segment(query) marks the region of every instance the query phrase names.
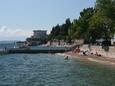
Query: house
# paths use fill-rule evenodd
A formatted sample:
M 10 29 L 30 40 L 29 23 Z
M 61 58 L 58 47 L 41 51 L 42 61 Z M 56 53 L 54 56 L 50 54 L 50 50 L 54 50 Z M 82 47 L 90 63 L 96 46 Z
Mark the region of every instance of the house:
M 35 30 L 34 29 L 33 34 L 30 38 L 27 38 L 26 40 L 28 44 L 28 45 L 35 46 L 46 43 L 47 42 L 46 38 L 47 40 L 47 31 L 45 30 Z
M 47 31 L 45 30 L 35 30 L 33 31 L 34 33 L 32 37 L 34 38 L 41 39 L 45 39 L 47 35 Z

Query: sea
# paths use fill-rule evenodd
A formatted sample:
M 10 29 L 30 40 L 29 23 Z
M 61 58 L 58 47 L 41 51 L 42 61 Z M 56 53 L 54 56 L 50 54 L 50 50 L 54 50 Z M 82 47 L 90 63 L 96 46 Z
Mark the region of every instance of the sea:
M 0 55 L 0 86 L 115 86 L 115 66 L 111 65 L 110 65 L 87 61 L 79 58 L 80 57 L 69 57 L 68 60 L 65 60 L 65 56 L 57 54 L 53 54 L 47 53 L 49 54 L 12 54 Z
M 68 60 L 63 59 L 66 57 L 60 55 L 54 54 L 10 54 L 8 55 L 4 55 L 0 56 L 0 86 L 115 86 L 115 67 L 109 66 L 111 65 L 106 65 L 93 62 L 85 61 L 78 58 L 71 58 L 70 56 Z
M 15 48 L 13 47 L 17 46 L 15 41 L 0 41 L 0 49 L 9 48 Z

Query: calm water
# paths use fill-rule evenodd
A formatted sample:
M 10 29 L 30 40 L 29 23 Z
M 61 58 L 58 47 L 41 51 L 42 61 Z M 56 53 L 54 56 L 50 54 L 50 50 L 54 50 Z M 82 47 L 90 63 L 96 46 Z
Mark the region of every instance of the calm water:
M 5 48 L 9 49 L 10 48 L 14 48 L 14 46 L 17 46 L 14 42 L 10 43 L 3 42 L 2 44 L 0 41 L 0 49 L 4 49 Z
M 88 62 L 75 58 L 69 58 L 69 60 L 64 60 L 64 58 L 63 56 L 47 54 L 14 54 L 12 55 L 8 55 L 0 56 L 0 86 L 115 86 L 115 68 L 106 65 L 99 64 L 92 62 Z

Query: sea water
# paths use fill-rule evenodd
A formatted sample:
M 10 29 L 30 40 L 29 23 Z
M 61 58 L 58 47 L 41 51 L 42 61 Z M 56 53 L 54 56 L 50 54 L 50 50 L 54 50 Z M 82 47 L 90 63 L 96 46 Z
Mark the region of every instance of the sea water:
M 81 60 L 77 58 L 71 58 L 70 56 L 68 60 L 64 60 L 64 56 L 53 54 L 9 54 L 11 55 L 6 55 L 0 56 L 0 86 L 115 86 L 115 68 L 109 65 L 99 64 L 94 62 L 90 62 L 83 60 Z
M 3 49 L 15 48 L 13 47 L 17 46 L 15 42 L 1 42 L 0 40 L 0 47 L 1 51 Z

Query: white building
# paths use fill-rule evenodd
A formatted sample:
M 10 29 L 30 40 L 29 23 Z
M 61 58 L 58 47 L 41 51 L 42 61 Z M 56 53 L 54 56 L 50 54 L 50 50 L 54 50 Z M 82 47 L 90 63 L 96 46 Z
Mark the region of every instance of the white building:
M 45 30 L 34 30 L 33 33 L 34 31 L 33 38 L 43 39 L 47 37 L 47 31 Z

